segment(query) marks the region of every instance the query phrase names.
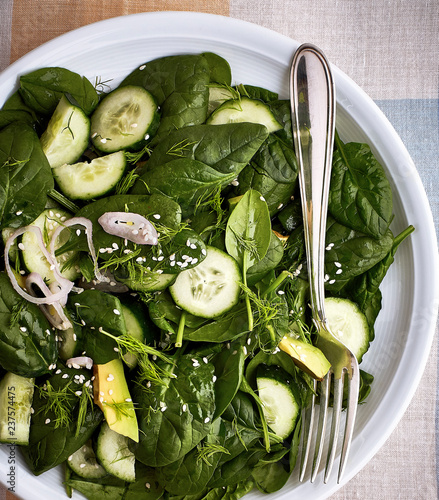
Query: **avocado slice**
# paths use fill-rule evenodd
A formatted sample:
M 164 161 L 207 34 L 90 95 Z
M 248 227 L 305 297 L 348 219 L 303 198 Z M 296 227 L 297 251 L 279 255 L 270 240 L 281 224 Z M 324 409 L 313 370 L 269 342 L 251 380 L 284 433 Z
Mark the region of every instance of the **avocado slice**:
M 329 370 L 331 366 L 331 364 L 320 349 L 295 337 L 294 335 L 288 335 L 283 337 L 279 344 L 279 348 L 291 356 L 296 365 L 312 377 L 318 380 L 322 380 Z
M 138 424 L 133 403 L 129 391 L 124 372 L 123 364 L 121 359 L 115 359 L 105 364 L 95 364 L 93 370 L 95 378 L 94 385 L 94 402 L 102 409 L 106 421 L 111 430 L 128 437 L 138 443 L 139 437 Z

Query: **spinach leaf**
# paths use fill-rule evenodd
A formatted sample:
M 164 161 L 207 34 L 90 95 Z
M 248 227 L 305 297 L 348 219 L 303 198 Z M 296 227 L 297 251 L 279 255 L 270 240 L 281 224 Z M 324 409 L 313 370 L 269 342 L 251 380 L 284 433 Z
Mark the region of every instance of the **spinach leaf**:
M 276 120 L 283 125 L 283 128 L 274 134 L 279 137 L 287 143 L 293 144 L 292 126 L 290 100 L 276 100 L 268 103 L 270 109 L 274 115 Z
M 88 396 L 84 392 L 91 390 L 90 381 L 90 371 L 64 368 L 57 374 L 52 376 L 45 382 L 46 386 L 38 388 L 34 393 L 33 407 L 34 411 L 30 428 L 29 445 L 22 448 L 25 459 L 34 474 L 38 475 L 58 465 L 63 462 L 89 439 L 102 420 L 102 413 L 99 408 L 91 404 Z M 79 425 L 78 420 L 82 411 L 82 415 Z
M 282 260 L 283 254 L 283 243 L 275 233 L 271 231 L 269 246 L 265 255 L 260 261 L 250 266 L 247 272 L 247 282 L 249 286 L 252 286 L 262 279 L 268 272 L 276 268 Z
M 409 226 L 408 228 L 395 237 L 391 249 L 385 257 L 366 272 L 352 279 L 342 290 L 340 294 L 345 297 L 356 302 L 360 309 L 366 316 L 370 328 L 371 336 L 370 341 L 373 341 L 373 327 L 377 316 L 381 308 L 381 294 L 379 288 L 388 270 L 393 262 L 397 250 L 399 246 L 414 230 L 413 226 Z
M 243 95 L 252 99 L 257 99 L 261 100 L 266 103 L 278 100 L 278 94 L 267 89 L 260 87 L 250 85 L 246 84 L 241 84 L 237 86 L 238 92 Z
M 233 170 L 239 172 L 250 160 L 267 137 L 267 130 L 265 126 L 259 124 L 241 123 L 233 123 L 221 125 L 201 125 L 183 128 L 171 132 L 156 145 L 146 165 L 147 169 L 164 164 L 177 158 L 189 158 L 206 164 L 220 172 L 226 174 Z M 131 192 L 144 193 L 144 184 L 138 180 Z
M 244 275 L 248 268 L 263 259 L 268 249 L 271 235 L 271 223 L 267 205 L 263 197 L 258 191 L 251 189 L 246 192 L 240 200 L 229 217 L 226 229 L 226 247 L 229 254 L 236 259 L 241 268 Z
M 69 94 L 76 102 L 79 107 L 88 115 L 94 110 L 98 103 L 99 97 L 95 89 L 88 79 L 64 68 L 56 67 L 49 67 L 39 69 L 20 77 L 20 85 L 19 92 L 26 105 L 38 113 L 49 115 L 54 111 L 62 95 Z
M 50 166 L 43 152 L 37 135 L 31 127 L 23 123 L 15 122 L 0 131 L 0 228 L 10 227 L 17 228 L 33 222 L 44 209 L 47 199 L 47 193 L 55 186 Z
M 4 128 L 11 123 L 17 121 L 25 123 L 31 126 L 37 121 L 37 117 L 32 109 L 25 105 L 18 91 L 16 91 L 4 104 L 0 110 L 0 129 Z
M 0 271 L 0 363 L 3 368 L 9 371 L 28 378 L 39 376 L 48 372 L 48 367 L 55 362 L 58 354 L 54 333 L 48 321 L 37 305 L 31 303 L 25 300 L 14 290 L 6 273 Z
M 235 342 L 228 347 L 222 349 L 219 353 L 215 354 L 211 361 L 215 368 L 216 383 L 215 384 L 215 398 L 216 406 L 214 415 L 214 419 L 220 416 L 227 408 L 235 396 L 241 384 L 243 375 L 245 356 L 244 351 L 239 342 Z
M 210 74 L 210 82 L 214 82 L 228 86 L 230 86 L 232 78 L 230 65 L 227 60 L 215 53 L 210 52 L 206 52 L 201 54 L 207 61 L 209 66 Z
M 244 304 L 240 303 L 229 311 L 218 318 L 209 322 L 205 323 L 197 328 L 190 330 L 186 328 L 182 337 L 186 340 L 201 342 L 211 342 L 218 343 L 235 340 L 249 331 L 248 320 L 246 313 L 245 315 L 246 307 Z
M 181 460 L 164 467 L 159 470 L 159 480 L 165 487 L 166 491 L 174 495 L 192 495 L 200 493 L 205 489 L 214 472 L 216 466 L 225 448 L 223 446 L 225 439 L 225 424 L 219 419 L 213 423 L 210 431 L 206 437 Z
M 161 108 L 161 122 L 156 137 L 160 136 L 164 137 L 170 131 L 184 127 L 203 123 L 206 119 L 209 90 L 208 86 L 210 79 L 210 69 L 207 59 L 201 55 L 179 55 L 160 58 L 143 64 L 131 73 L 122 81 L 121 86 L 128 85 L 135 85 L 142 86 L 154 96 Z
M 81 323 L 87 330 L 87 334 L 83 336 L 82 343 L 83 348 L 87 356 L 91 357 L 96 364 L 104 364 L 119 356 L 116 350 L 117 344 L 113 339 L 104 334 L 101 330 L 109 333 L 114 336 L 125 335 L 127 331 L 124 317 L 122 313 L 122 307 L 119 299 L 113 295 L 97 290 L 85 290 L 81 294 L 69 297 L 68 307 L 72 312 L 72 316 L 76 322 Z
M 212 167 L 202 162 L 188 158 L 178 158 L 163 165 L 159 165 L 147 170 L 141 177 L 141 181 L 145 183 L 151 193 L 160 193 L 168 196 L 177 202 L 182 208 L 183 216 L 187 217 L 192 215 L 199 203 L 206 199 L 218 190 L 223 189 L 238 176 L 240 167 L 236 168 L 231 168 L 227 173 L 219 171 Z
M 170 376 L 164 378 L 163 383 L 151 382 L 151 387 L 145 390 L 136 385 L 134 400 L 139 404 L 138 418 L 140 430 L 140 439 L 136 452 L 136 458 L 145 465 L 154 466 L 165 466 L 180 459 L 199 443 L 210 431 L 215 408 L 214 369 L 212 364 L 203 362 L 203 358 L 190 354 L 179 356 L 174 365 L 166 364 L 162 362 L 157 364 Z
M 286 232 L 291 233 L 298 227 L 303 224 L 303 217 L 300 199 L 296 199 L 290 203 L 280 211 L 277 215 L 279 221 Z
M 336 151 L 334 152 L 328 208 L 332 216 L 340 223 L 350 228 L 376 238 L 384 236 L 390 224 L 393 212 L 391 187 L 384 170 L 371 151 L 369 146 L 365 144 L 353 143 L 344 144 L 336 135 Z
M 352 277 L 357 276 L 365 272 L 384 258 L 390 250 L 393 244 L 393 235 L 389 229 L 380 239 L 376 239 L 362 233 L 358 232 L 336 222 L 332 217 L 328 215 L 327 224 L 326 240 L 327 250 L 325 256 L 325 271 L 328 277 L 325 287 L 328 291 L 335 292 L 345 286 Z

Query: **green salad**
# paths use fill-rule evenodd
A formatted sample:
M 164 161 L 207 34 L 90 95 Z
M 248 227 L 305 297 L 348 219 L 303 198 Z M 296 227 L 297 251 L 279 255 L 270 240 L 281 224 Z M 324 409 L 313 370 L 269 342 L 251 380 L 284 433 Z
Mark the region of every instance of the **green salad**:
M 322 380 L 331 366 L 317 346 L 310 311 L 303 228 L 289 102 L 268 89 L 233 82 L 229 63 L 214 53 L 167 56 L 139 65 L 112 91 L 109 82 L 93 82 L 64 68 L 49 66 L 19 77 L 19 88 L 0 109 L 0 216 L 4 258 L 0 273 L 0 442 L 18 445 L 31 472 L 38 475 L 63 464 L 67 496 L 77 490 L 90 499 L 237 499 L 254 489 L 271 494 L 284 486 L 294 469 L 301 439 L 301 414 L 310 402 L 314 379 Z M 326 238 L 325 280 L 328 321 L 334 333 L 362 359 L 374 337 L 374 325 L 382 303 L 380 287 L 400 243 L 414 230 L 411 226 L 396 237 L 389 228 L 393 215 L 391 188 L 384 170 L 366 144 L 344 143 L 336 133 Z M 374 375 L 361 371 L 360 403 L 368 397 Z

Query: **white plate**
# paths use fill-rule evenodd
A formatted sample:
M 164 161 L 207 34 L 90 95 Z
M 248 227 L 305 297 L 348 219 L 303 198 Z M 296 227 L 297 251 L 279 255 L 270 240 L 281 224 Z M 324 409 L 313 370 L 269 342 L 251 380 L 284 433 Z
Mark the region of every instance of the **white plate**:
M 391 226 L 395 234 L 412 223 L 417 230 L 398 250 L 396 261 L 382 285 L 384 308 L 378 318 L 376 339 L 361 366 L 374 375 L 375 379 L 370 397 L 359 409 L 354 438 L 344 482 L 351 478 L 371 459 L 391 433 L 411 400 L 424 369 L 434 333 L 438 292 L 437 284 L 438 268 L 436 240 L 431 212 L 419 176 L 404 146 L 392 127 L 371 99 L 337 68 L 333 68 L 337 91 L 337 127 L 343 139 L 367 142 L 384 165 L 393 186 L 395 221 Z M 144 62 L 165 55 L 211 51 L 218 53 L 230 62 L 235 82 L 259 85 L 278 92 L 283 99 L 288 97 L 287 75 L 292 54 L 298 45 L 295 41 L 258 26 L 229 18 L 204 14 L 177 12 L 139 14 L 112 19 L 87 26 L 66 34 L 41 46 L 14 63 L 0 75 L 0 106 L 16 87 L 17 76 L 44 66 L 63 66 L 86 76 L 93 82 L 99 77 L 103 82 L 111 78 L 113 87 L 133 69 Z M 25 499 L 40 500 L 64 498 L 61 473 L 59 469 L 48 472 L 37 478 L 27 471 L 25 465 L 19 461 L 16 492 Z M 317 500 L 325 498 L 339 489 L 333 473 L 332 481 L 324 486 L 320 476 L 315 484 L 299 484 L 294 476 L 283 490 L 272 495 L 273 499 L 290 498 L 293 490 L 296 498 Z M 8 447 L 3 445 L 0 450 L 0 481 L 6 482 Z M 259 494 L 251 493 L 247 498 L 254 498 Z

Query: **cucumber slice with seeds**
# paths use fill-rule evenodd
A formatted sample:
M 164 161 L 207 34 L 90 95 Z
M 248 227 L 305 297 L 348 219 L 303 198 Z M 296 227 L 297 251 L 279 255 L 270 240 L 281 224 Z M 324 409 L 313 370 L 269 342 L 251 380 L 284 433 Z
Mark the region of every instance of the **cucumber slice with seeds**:
M 116 89 L 107 95 L 98 106 L 91 118 L 91 138 L 95 147 L 101 151 L 109 153 L 128 148 L 136 150 L 141 149 L 152 135 L 156 132 L 159 122 L 158 106 L 153 96 L 144 88 L 136 86 L 125 86 Z
M 97 456 L 101 464 L 109 474 L 129 482 L 135 482 L 135 458 L 134 453 L 130 450 L 129 445 L 131 440 L 127 437 L 120 434 L 110 429 L 105 421 L 101 426 L 97 442 Z
M 241 122 L 258 123 L 266 126 L 269 133 L 280 130 L 282 126 L 276 119 L 268 106 L 262 101 L 245 97 L 238 99 L 232 99 L 225 102 L 221 105 L 211 114 L 206 123 L 213 125 Z
M 333 334 L 350 349 L 357 358 L 358 362 L 361 362 L 362 357 L 368 351 L 370 340 L 370 332 L 366 317 L 360 310 L 357 305 L 348 299 L 334 298 L 325 298 L 325 310 L 328 324 Z
M 193 315 L 205 318 L 215 318 L 229 310 L 238 303 L 240 292 L 241 273 L 236 260 L 224 252 L 214 247 L 207 247 L 207 257 L 194 268 L 182 271 L 177 277 L 176 281 L 169 289 L 176 304 Z
M 71 165 L 63 165 L 53 169 L 53 174 L 56 181 L 64 195 L 73 200 L 86 200 L 96 198 L 105 195 L 113 189 L 122 177 L 125 171 L 126 165 L 126 158 L 123 151 L 119 151 L 115 153 L 96 158 L 89 162 L 78 163 Z
M 59 102 L 47 126 L 40 139 L 41 145 L 51 167 L 53 168 L 65 164 L 76 162 L 81 156 L 86 149 L 88 145 L 90 129 L 90 121 L 86 114 L 79 107 L 72 105 L 64 95 Z
M 267 423 L 274 433 L 285 440 L 293 431 L 300 411 L 300 400 L 288 375 L 282 368 L 275 366 L 260 365 L 258 368 L 256 381 L 258 390 L 258 394 L 263 404 L 263 412 L 266 419 Z
M 107 475 L 107 471 L 98 462 L 90 440 L 69 457 L 67 462 L 70 468 L 79 476 L 89 479 L 94 479 L 101 478 Z

